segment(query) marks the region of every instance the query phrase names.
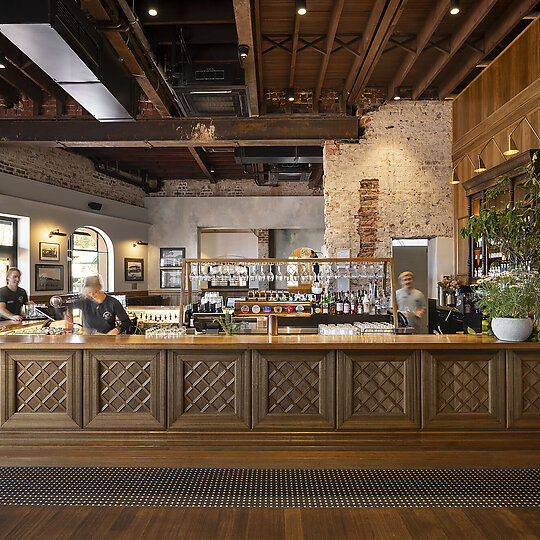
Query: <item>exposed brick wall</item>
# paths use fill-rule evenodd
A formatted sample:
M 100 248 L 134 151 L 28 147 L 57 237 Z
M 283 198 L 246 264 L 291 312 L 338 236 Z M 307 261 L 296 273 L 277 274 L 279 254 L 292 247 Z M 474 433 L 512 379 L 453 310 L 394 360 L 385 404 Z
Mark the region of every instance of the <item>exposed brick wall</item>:
M 258 258 L 269 258 L 269 229 L 253 229 L 254 234 L 257 236 L 258 242 Z
M 60 149 L 28 146 L 0 146 L 0 172 L 11 174 L 70 189 L 138 206 L 144 206 L 145 193 L 139 188 L 130 185 L 96 172 L 92 163 L 89 159 Z
M 219 180 L 215 185 L 206 180 L 165 180 L 162 191 L 149 195 L 155 197 L 227 197 L 252 196 L 322 196 L 322 188 L 317 188 L 313 189 L 309 188 L 306 182 L 296 182 L 280 183 L 277 187 L 267 186 L 258 186 L 253 180 L 247 179 L 239 180 Z
M 358 256 L 367 257 L 373 257 L 377 246 L 377 227 L 379 218 L 378 213 L 379 187 L 379 179 L 365 179 L 360 180 L 359 191 L 359 213 L 354 216 L 358 221 L 357 231 L 360 239 L 359 251 Z
M 392 238 L 451 237 L 453 208 L 452 190 L 449 183 L 451 176 L 451 103 L 437 101 L 403 101 L 390 103 L 365 116 L 366 133 L 358 144 L 344 144 L 326 143 L 324 151 L 325 245 L 332 256 L 337 248 L 351 248 L 353 255 L 390 256 Z

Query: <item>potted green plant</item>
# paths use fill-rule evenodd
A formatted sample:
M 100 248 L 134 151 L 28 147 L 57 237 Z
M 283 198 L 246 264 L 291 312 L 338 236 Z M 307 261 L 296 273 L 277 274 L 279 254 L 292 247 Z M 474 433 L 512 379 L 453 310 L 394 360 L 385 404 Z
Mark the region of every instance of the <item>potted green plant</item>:
M 233 315 L 231 312 L 225 311 L 222 317 L 216 318 L 212 320 L 218 323 L 225 334 L 229 336 L 233 335 L 241 328 L 241 323 L 234 323 Z
M 515 268 L 499 274 L 480 279 L 475 288 L 476 303 L 486 317 L 491 320 L 491 328 L 496 337 L 505 341 L 524 341 L 530 336 L 533 329 L 533 322 L 532 318 L 540 305 L 540 273 L 536 270 L 527 271 L 520 268 Z
M 470 217 L 466 225 L 459 231 L 462 237 L 470 236 L 477 241 L 482 239 L 489 245 L 498 247 L 506 260 L 508 268 L 503 272 L 496 272 L 491 276 L 479 281 L 475 288 L 477 305 L 491 322 L 493 333 L 501 340 L 522 341 L 528 338 L 531 334 L 533 324 L 532 317 L 537 317 L 540 308 L 539 295 L 540 282 L 538 272 L 540 265 L 540 179 L 536 171 L 537 152 L 526 169 L 526 178 L 521 186 L 525 193 L 524 197 L 513 204 L 509 203 L 501 207 L 496 205 L 496 199 L 512 187 L 508 176 L 501 177 L 492 188 L 488 189 L 478 214 Z

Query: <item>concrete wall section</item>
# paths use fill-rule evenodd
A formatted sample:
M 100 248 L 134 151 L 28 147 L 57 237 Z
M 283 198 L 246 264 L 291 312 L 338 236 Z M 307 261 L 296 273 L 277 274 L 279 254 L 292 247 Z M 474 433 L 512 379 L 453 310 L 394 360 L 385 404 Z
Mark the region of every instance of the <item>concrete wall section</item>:
M 328 143 L 324 150 L 325 243 L 330 255 L 334 255 L 336 249 L 350 247 L 353 256 L 390 256 L 392 238 L 408 238 L 451 237 L 453 232 L 452 218 L 453 212 L 452 190 L 449 182 L 451 178 L 451 103 L 436 101 L 391 102 L 366 116 L 366 135 L 356 144 L 342 144 Z
M 159 247 L 186 247 L 186 257 L 197 257 L 197 248 L 198 228 L 253 229 L 321 229 L 324 223 L 324 202 L 322 197 L 272 197 L 212 198 L 147 198 L 145 202 L 152 225 L 149 235 L 149 268 L 159 268 Z M 149 289 L 159 290 L 159 275 L 155 272 L 150 272 Z

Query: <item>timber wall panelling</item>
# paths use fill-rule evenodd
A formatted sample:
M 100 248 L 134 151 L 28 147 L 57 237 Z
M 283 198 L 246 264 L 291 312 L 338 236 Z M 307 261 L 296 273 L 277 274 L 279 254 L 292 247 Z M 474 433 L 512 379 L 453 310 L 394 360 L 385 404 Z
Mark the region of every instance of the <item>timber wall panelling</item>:
M 253 428 L 290 429 L 331 429 L 335 427 L 335 351 L 261 350 L 253 351 L 252 364 L 253 373 L 252 424 Z
M 166 351 L 156 351 L 115 350 L 111 351 L 84 351 L 84 427 L 107 429 L 164 429 L 166 425 Z
M 505 351 L 492 351 L 465 350 L 457 352 L 453 351 L 422 351 L 422 428 L 484 429 L 505 427 Z
M 540 351 L 507 351 L 507 428 L 540 428 Z
M 0 425 L 7 429 L 49 429 L 53 428 L 65 429 L 82 427 L 81 372 L 81 351 L 58 350 L 44 351 L 22 351 L 10 350 L 0 352 L 0 387 L 1 391 L 0 408 Z
M 251 425 L 251 363 L 249 350 L 197 351 L 169 351 L 168 364 L 168 427 L 182 429 L 248 429 Z
M 468 153 L 474 162 L 478 154 L 487 141 L 493 136 L 504 152 L 508 136 L 525 114 L 536 130 L 540 133 L 540 37 L 540 18 L 536 19 L 516 40 L 477 77 L 466 88 L 453 102 L 453 161 L 454 165 Z M 467 241 L 456 236 L 467 215 L 467 202 L 462 185 L 457 185 L 454 192 L 455 222 L 457 273 L 465 275 L 467 271 L 467 262 L 459 245 Z M 526 123 L 522 122 L 513 136 L 520 151 L 539 148 L 540 142 Z M 492 141 L 481 155 L 489 169 L 505 160 Z M 474 176 L 473 168 L 466 157 L 460 164 L 456 171 L 462 182 Z
M 337 427 L 344 429 L 373 429 L 420 428 L 420 358 L 419 351 L 399 351 L 338 351 L 337 356 Z

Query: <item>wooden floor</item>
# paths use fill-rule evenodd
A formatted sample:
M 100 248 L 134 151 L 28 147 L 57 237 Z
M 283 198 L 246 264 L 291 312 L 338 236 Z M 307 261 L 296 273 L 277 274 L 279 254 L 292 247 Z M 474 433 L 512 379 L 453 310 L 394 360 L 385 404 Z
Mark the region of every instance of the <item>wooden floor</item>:
M 434 508 L 298 509 L 240 508 L 62 507 L 0 506 L 0 539 L 125 539 L 166 540 L 170 538 L 215 540 L 346 539 L 486 539 L 540 539 L 540 508 Z M 101 447 L 3 445 L 0 440 L 0 466 L 46 465 L 51 466 L 127 466 L 315 468 L 385 468 L 540 467 L 539 434 L 535 433 L 502 438 L 498 435 L 468 435 L 453 441 L 423 435 L 413 444 L 406 435 L 392 441 L 378 441 L 353 449 L 347 443 L 340 447 L 297 445 L 276 447 L 247 445 L 242 448 L 214 447 L 197 444 L 191 447 L 117 446 L 111 443 Z
M 538 509 L 474 509 L 470 508 L 458 509 L 242 509 L 116 508 L 0 507 L 0 538 L 5 539 L 101 539 L 184 539 L 249 540 L 356 539 L 465 539 L 469 540 L 540 539 L 540 514 Z

